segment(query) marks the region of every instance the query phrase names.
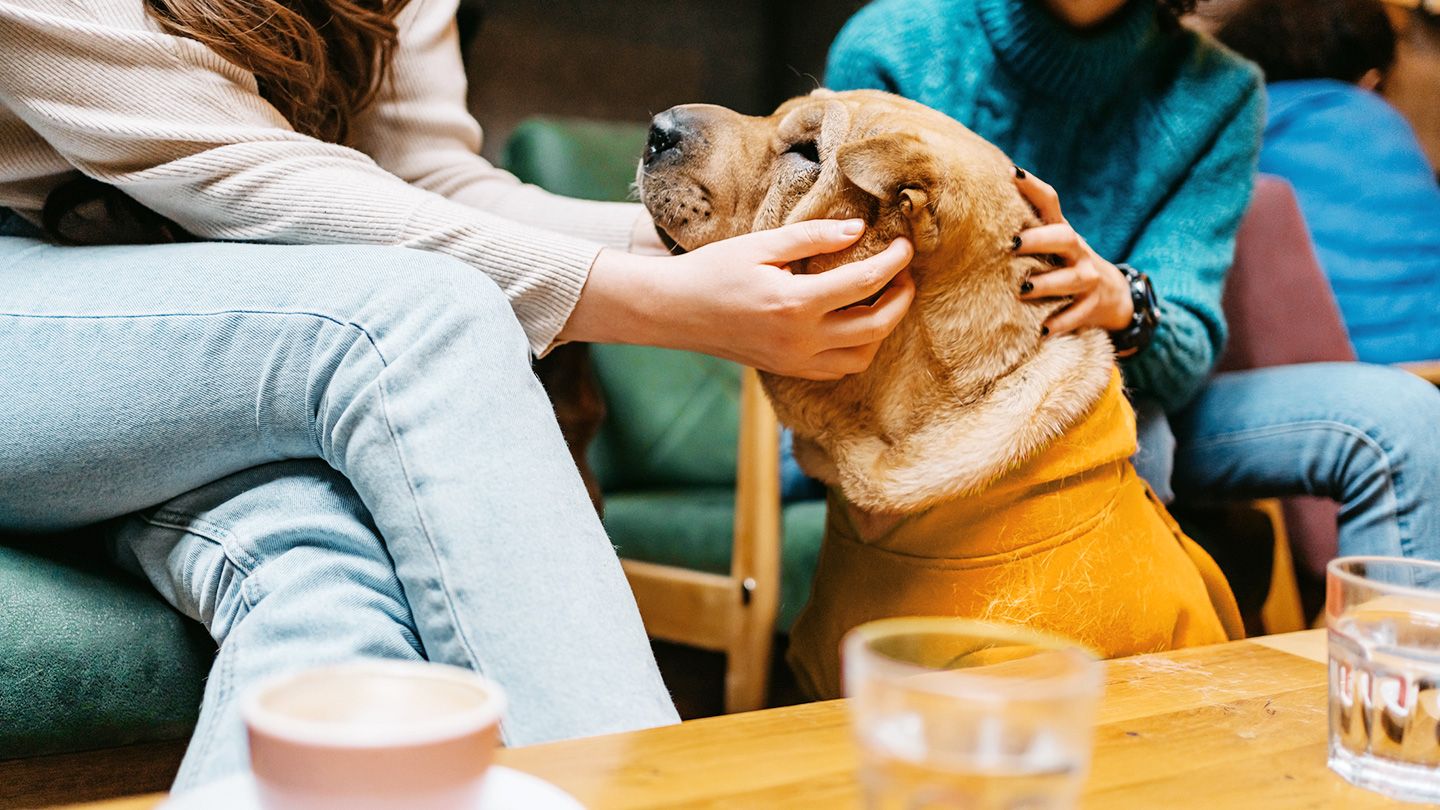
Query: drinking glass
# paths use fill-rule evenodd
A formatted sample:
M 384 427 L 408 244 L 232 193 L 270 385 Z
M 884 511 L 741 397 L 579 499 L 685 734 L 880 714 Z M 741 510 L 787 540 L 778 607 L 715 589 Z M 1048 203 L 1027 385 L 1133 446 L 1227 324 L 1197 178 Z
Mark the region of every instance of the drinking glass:
M 1092 652 L 1075 642 L 1018 627 L 957 618 L 901 618 L 870 622 L 851 631 L 843 642 L 844 679 L 861 756 L 861 777 L 869 810 L 1055 810 L 1074 807 L 1091 757 L 1095 711 L 1103 679 L 1103 666 Z
M 1329 657 L 1329 767 L 1354 785 L 1408 801 L 1440 802 L 1440 674 L 1440 564 L 1381 557 L 1345 557 L 1328 564 L 1326 613 Z

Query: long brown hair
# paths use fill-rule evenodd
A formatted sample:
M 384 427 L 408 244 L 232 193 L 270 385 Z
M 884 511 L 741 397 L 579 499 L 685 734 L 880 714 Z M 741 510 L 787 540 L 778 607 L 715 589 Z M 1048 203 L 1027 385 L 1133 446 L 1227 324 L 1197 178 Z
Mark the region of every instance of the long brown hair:
M 144 0 L 149 13 L 166 32 L 198 41 L 225 59 L 253 73 L 262 96 L 282 114 L 296 131 L 331 143 L 348 143 L 354 118 L 373 102 L 386 76 L 399 41 L 395 18 L 410 0 Z M 125 241 L 171 241 L 184 237 L 183 230 L 106 185 L 84 177 L 58 186 L 47 198 L 42 216 L 47 233 L 59 241 L 75 241 L 64 234 L 65 220 L 80 207 L 98 201 L 104 204 L 108 219 L 122 221 L 135 236 Z

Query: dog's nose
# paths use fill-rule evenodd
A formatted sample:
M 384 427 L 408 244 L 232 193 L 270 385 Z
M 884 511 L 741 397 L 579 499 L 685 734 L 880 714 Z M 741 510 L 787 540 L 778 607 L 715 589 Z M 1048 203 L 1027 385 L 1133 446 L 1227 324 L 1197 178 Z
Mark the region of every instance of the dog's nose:
M 649 131 L 644 160 L 647 165 L 653 164 L 664 155 L 676 149 L 684 137 L 676 116 L 672 111 L 667 111 L 653 118 Z

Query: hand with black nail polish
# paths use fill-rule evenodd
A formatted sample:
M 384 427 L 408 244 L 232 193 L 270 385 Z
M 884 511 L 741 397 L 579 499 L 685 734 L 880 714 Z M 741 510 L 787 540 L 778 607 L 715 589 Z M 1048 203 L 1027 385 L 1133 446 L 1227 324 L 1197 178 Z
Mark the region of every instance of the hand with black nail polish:
M 1039 268 L 1020 286 L 1020 296 L 1026 300 L 1071 297 L 1071 303 L 1050 317 L 1042 330 L 1042 335 L 1063 334 L 1085 327 L 1098 327 L 1112 332 L 1128 327 L 1135 311 L 1129 283 L 1122 271 L 1095 252 L 1064 218 L 1056 192 L 1051 186 L 1016 166 L 1015 181 L 1022 194 L 1037 210 L 1044 224 L 1026 230 L 1014 239 L 1013 250 L 1022 255 L 1054 255 L 1063 259 L 1060 266 Z

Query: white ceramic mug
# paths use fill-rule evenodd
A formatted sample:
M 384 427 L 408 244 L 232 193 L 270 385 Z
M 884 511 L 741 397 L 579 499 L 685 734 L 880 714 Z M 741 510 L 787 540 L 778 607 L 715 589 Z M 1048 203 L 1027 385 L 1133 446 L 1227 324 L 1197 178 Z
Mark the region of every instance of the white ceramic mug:
M 251 760 L 262 803 L 267 810 L 382 810 L 466 810 L 477 807 L 483 778 L 494 757 L 505 700 L 499 686 L 466 669 L 432 663 L 372 661 L 317 668 L 271 680 L 257 687 L 245 702 L 244 715 L 248 730 Z

